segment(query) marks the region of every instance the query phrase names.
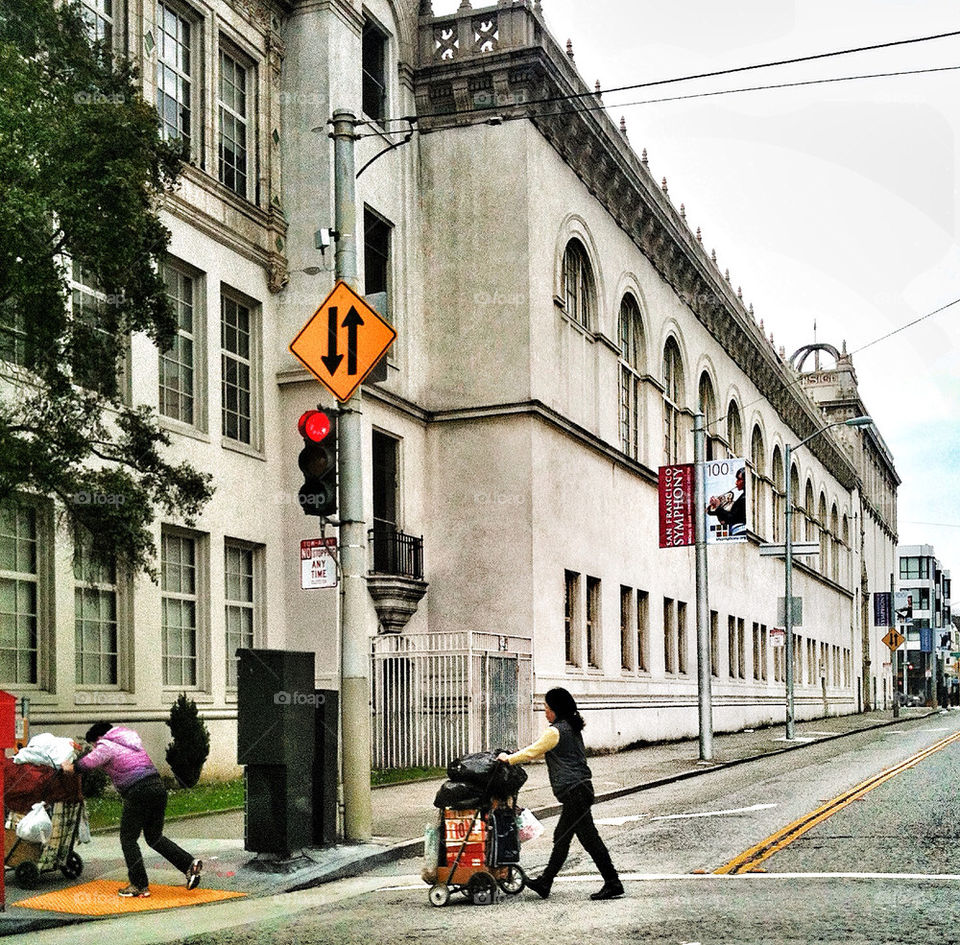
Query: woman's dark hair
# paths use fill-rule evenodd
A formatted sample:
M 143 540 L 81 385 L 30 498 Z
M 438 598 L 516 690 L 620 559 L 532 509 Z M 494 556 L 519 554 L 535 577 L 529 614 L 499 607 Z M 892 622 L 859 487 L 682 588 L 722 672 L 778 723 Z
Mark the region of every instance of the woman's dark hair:
M 557 720 L 566 721 L 577 731 L 581 731 L 586 724 L 577 709 L 576 701 L 569 691 L 561 687 L 557 687 L 548 691 L 545 696 L 546 703 L 556 716 Z
M 109 731 L 114 728 L 114 724 L 110 722 L 97 722 L 88 729 L 85 736 L 85 741 L 92 744 Z

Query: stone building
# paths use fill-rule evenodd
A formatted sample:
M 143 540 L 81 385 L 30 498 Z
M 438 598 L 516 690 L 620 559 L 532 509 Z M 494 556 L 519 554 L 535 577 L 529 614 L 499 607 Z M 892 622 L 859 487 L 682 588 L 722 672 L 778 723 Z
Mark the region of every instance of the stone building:
M 307 408 L 332 402 L 286 348 L 332 287 L 332 255 L 315 249 L 315 231 L 333 226 L 333 172 L 327 124 L 335 108 L 359 115 L 357 207 L 361 287 L 399 332 L 381 379 L 363 389 L 365 519 L 370 530 L 367 623 L 372 652 L 375 764 L 417 763 L 457 746 L 450 732 L 467 731 L 475 745 L 528 737 L 540 696 L 554 684 L 569 687 L 582 706 L 594 747 L 696 734 L 697 716 L 694 550 L 658 548 L 657 469 L 692 458 L 692 424 L 698 408 L 707 416 L 710 459 L 745 458 L 750 512 L 748 542 L 709 549 L 710 623 L 715 727 L 728 730 L 783 719 L 783 653 L 770 643 L 783 583 L 782 561 L 758 556 L 759 543 L 784 540 L 784 445 L 798 442 L 847 409 L 839 392 L 825 404 L 785 359 L 648 166 L 579 75 L 572 50 L 552 38 L 540 2 L 505 3 L 435 15 L 430 1 L 287 0 L 87 0 L 116 45 L 141 61 L 145 97 L 157 101 L 166 134 L 190 138 L 193 160 L 163 214 L 173 233 L 166 273 L 181 324 L 177 346 L 160 356 L 145 337 L 132 339 L 132 397 L 159 409 L 179 455 L 216 475 L 217 493 L 194 530 L 170 520 L 158 528 L 161 582 L 72 579 L 71 549 L 48 518 L 17 534 L 43 550 L 33 574 L 0 571 L 0 579 L 38 587 L 37 644 L 32 672 L 2 685 L 30 697 L 35 724 L 72 733 L 96 717 L 135 723 L 159 751 L 169 704 L 183 690 L 196 699 L 214 737 L 210 771 L 228 773 L 235 763 L 236 647 L 253 645 L 317 652 L 318 687 L 338 686 L 337 593 L 300 589 L 298 546 L 318 528 L 297 506 L 297 417 Z M 795 455 L 796 537 L 821 542 L 820 558 L 796 565 L 794 592 L 805 600 L 795 648 L 798 718 L 853 711 L 883 698 L 883 673 L 864 602 L 894 561 L 896 473 L 878 435 L 828 430 Z

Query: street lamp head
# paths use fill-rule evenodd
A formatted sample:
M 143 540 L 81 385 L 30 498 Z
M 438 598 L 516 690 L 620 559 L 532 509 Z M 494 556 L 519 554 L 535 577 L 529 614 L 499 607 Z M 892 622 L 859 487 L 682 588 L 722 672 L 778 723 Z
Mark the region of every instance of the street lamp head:
M 845 420 L 843 424 L 853 427 L 863 427 L 871 425 L 873 422 L 872 418 L 868 416 L 860 416 Z

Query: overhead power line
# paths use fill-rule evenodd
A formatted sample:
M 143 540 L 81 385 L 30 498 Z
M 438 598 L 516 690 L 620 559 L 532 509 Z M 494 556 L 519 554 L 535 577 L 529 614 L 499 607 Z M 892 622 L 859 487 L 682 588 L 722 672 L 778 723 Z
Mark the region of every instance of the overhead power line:
M 735 74 L 763 69 L 803 63 L 879 50 L 923 43 L 960 36 L 960 30 L 843 49 L 705 72 L 630 84 L 603 90 L 603 94 L 608 94 Z M 597 93 L 592 91 L 549 96 L 529 101 L 523 104 L 532 105 L 595 98 Z M 470 109 L 428 113 L 417 117 L 422 118 L 440 117 L 483 111 L 497 111 L 501 106 L 495 105 Z M 386 119 L 387 122 L 402 121 L 407 119 Z

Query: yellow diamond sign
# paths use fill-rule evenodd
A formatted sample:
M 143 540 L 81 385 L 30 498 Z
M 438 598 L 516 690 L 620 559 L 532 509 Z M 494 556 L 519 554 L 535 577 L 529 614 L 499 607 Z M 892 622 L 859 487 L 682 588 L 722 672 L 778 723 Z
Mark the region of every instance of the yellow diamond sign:
M 887 645 L 890 650 L 893 651 L 899 648 L 905 639 L 904 635 L 895 629 L 891 629 L 882 639 L 882 642 Z
M 343 281 L 338 281 L 333 290 L 289 346 L 289 350 L 341 402 L 347 401 L 385 353 L 396 337 L 396 332 L 368 303 Z

